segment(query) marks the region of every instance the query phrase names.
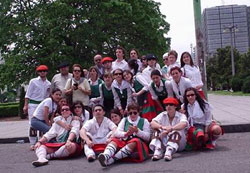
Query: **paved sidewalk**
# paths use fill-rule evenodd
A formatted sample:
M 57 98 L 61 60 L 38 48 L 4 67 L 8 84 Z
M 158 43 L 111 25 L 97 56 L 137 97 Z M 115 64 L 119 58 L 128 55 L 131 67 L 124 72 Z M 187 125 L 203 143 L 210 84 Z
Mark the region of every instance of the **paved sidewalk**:
M 213 113 L 214 119 L 218 121 L 222 125 L 226 133 L 239 132 L 250 132 L 250 96 L 225 96 L 209 94 L 208 99 L 213 108 Z M 28 120 L 24 120 L 22 121 L 14 121 L 0 122 L 0 143 L 10 143 L 15 142 L 19 140 L 24 140 L 24 143 L 28 141 L 27 135 L 28 133 Z M 23 141 L 18 141 L 21 142 Z

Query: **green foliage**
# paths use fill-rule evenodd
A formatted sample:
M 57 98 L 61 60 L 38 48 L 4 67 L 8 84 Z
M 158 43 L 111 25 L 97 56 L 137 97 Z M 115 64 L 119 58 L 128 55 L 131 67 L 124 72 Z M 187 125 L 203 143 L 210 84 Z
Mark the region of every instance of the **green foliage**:
M 18 105 L 19 105 L 17 102 L 16 104 L 8 105 L 2 105 L 1 103 L 0 108 L 0 117 L 8 117 L 17 116 L 18 114 Z
M 236 76 L 234 76 L 231 81 L 231 86 L 234 92 L 241 91 L 242 86 L 243 82 L 243 81 L 240 77 Z
M 160 56 L 169 49 L 170 39 L 165 37 L 169 29 L 169 25 L 165 20 L 165 16 L 160 13 L 159 6 L 160 4 L 151 0 L 105 0 L 101 1 L 97 0 L 56 0 L 50 1 L 32 0 L 26 1 L 22 0 L 18 1 L 14 0 L 1 0 L 0 5 L 0 50 L 5 61 L 5 65 L 0 65 L 0 84 L 2 88 L 6 83 L 10 87 L 15 87 L 22 83 L 27 82 L 35 75 L 35 67 L 39 64 L 45 64 L 49 66 L 49 80 L 55 73 L 57 64 L 64 60 L 74 63 L 80 63 L 87 69 L 92 63 L 92 57 L 97 53 L 102 53 L 114 57 L 114 50 L 117 45 L 121 45 L 126 49 L 137 48 L 141 54 L 153 52 L 158 56 Z
M 250 84 L 250 76 L 246 78 L 243 83 L 242 90 L 243 93 L 250 93 L 250 86 L 249 88 Z

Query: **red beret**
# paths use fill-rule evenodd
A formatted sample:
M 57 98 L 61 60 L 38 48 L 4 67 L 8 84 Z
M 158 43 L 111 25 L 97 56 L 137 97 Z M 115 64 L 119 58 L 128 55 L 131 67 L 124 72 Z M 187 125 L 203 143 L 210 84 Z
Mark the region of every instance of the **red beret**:
M 101 62 L 102 64 L 107 61 L 111 61 L 112 63 L 113 59 L 110 57 L 105 57 L 103 58 L 102 58 Z
M 36 70 L 37 71 L 48 71 L 48 67 L 45 65 L 41 65 L 37 67 Z
M 170 97 L 171 98 L 167 98 L 163 100 L 163 103 L 166 104 L 174 104 L 176 106 L 180 105 L 179 104 L 178 100 L 174 98 Z

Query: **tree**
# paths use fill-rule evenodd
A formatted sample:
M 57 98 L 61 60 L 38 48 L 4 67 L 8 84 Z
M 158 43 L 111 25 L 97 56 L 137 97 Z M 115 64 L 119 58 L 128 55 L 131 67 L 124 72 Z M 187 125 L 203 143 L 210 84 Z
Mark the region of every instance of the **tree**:
M 50 67 L 49 78 L 55 73 L 57 64 L 65 59 L 72 63 L 79 63 L 87 68 L 92 62 L 92 57 L 98 52 L 106 54 L 114 57 L 114 49 L 117 45 L 121 45 L 127 49 L 136 48 L 142 53 L 154 53 L 159 56 L 169 49 L 170 39 L 165 37 L 169 29 L 169 25 L 165 20 L 165 16 L 160 13 L 159 7 L 160 3 L 157 3 L 151 0 L 105 0 L 101 1 L 97 0 L 39 0 L 1 0 L 0 5 L 0 47 L 2 55 L 6 63 L 0 66 L 0 84 L 3 89 L 4 84 L 14 87 L 22 83 L 26 82 L 35 75 L 34 70 L 38 64 L 45 64 Z

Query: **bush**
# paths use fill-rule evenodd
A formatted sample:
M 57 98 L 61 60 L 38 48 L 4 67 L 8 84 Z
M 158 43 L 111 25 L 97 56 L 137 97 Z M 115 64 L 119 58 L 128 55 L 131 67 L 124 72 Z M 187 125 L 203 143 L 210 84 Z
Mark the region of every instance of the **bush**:
M 243 83 L 242 90 L 243 93 L 250 93 L 250 77 L 249 77 L 245 79 Z
M 18 114 L 18 108 L 19 104 L 17 102 L 16 104 L 10 105 L 0 105 L 0 117 L 10 117 L 17 116 Z
M 242 86 L 243 82 L 243 80 L 236 76 L 232 78 L 231 82 L 231 86 L 234 92 L 241 91 Z

